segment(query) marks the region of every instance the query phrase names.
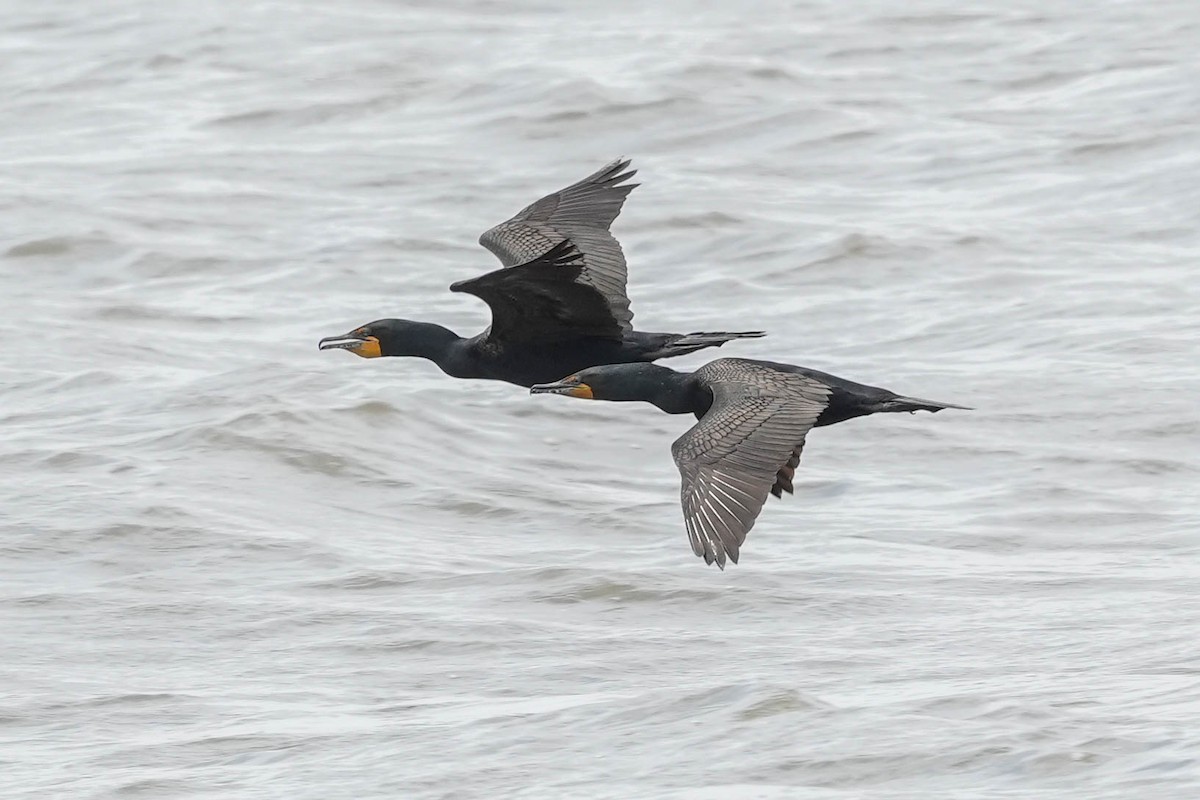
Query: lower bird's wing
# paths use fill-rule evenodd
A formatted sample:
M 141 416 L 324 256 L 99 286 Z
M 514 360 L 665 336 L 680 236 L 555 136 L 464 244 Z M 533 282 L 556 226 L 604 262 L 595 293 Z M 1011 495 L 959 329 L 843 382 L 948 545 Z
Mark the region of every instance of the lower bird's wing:
M 492 310 L 492 323 L 486 335 L 488 340 L 498 343 L 520 343 L 557 340 L 585 336 L 621 340 L 624 331 L 617 323 L 604 296 L 594 288 L 576 280 L 584 268 L 582 255 L 569 240 L 564 240 L 540 256 L 526 263 L 494 271 L 479 277 L 451 284 L 450 291 L 471 293 L 485 301 Z
M 574 184 L 545 196 L 507 220 L 486 231 L 480 238 L 480 244 L 497 256 L 505 267 L 514 267 L 531 262 L 558 244 L 569 240 L 581 253 L 580 268 L 570 280 L 594 290 L 603 298 L 614 324 L 625 332 L 632 331 L 632 314 L 627 293 L 627 265 L 620 245 L 609 230 L 630 191 L 639 184 L 622 183 L 637 174 L 635 170 L 628 170 L 631 161 L 622 158 Z
M 726 556 L 736 564 L 740 547 L 753 525 L 781 469 L 787 468 L 802 449 L 807 433 L 827 405 L 830 387 L 808 376 L 783 372 L 743 359 L 721 359 L 704 366 L 694 374 L 713 392 L 713 404 L 703 418 L 672 445 L 672 453 L 682 476 L 681 499 L 686 528 L 694 553 L 724 569 Z

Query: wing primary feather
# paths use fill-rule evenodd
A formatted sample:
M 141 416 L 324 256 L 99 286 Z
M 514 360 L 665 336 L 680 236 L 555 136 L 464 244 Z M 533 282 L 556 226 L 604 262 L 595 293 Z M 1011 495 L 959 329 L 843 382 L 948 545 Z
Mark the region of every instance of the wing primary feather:
M 799 460 L 806 436 L 827 404 L 830 387 L 808 376 L 777 369 L 768 364 L 741 359 L 718 359 L 697 370 L 695 377 L 713 393 L 713 403 L 703 417 L 671 446 L 682 477 L 681 497 L 688 534 L 702 538 L 705 549 L 712 548 L 722 564 L 727 557 L 737 564 L 740 549 L 769 495 L 791 490 L 791 476 Z
M 493 227 L 480 236 L 480 243 L 499 258 L 504 267 L 514 267 L 531 261 L 551 247 L 565 241 L 573 242 L 581 254 L 581 269 L 571 280 L 596 290 L 604 298 L 614 325 L 624 332 L 632 331 L 632 314 L 626 290 L 627 268 L 623 250 L 609 229 L 620 212 L 629 193 L 637 184 L 622 183 L 636 174 L 636 170 L 627 170 L 631 161 L 622 157 L 580 181 L 543 197 L 523 209 L 511 218 Z

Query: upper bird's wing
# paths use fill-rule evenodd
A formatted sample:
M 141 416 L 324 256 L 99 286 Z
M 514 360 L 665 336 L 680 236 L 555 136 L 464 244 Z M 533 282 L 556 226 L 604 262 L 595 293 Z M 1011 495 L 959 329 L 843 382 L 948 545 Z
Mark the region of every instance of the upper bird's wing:
M 672 452 L 682 477 L 681 499 L 688 536 L 694 552 L 710 564 L 715 562 L 723 569 L 727 555 L 736 564 L 739 550 L 775 483 L 779 472 L 789 467 L 802 448 L 808 432 L 828 403 L 829 387 L 814 378 L 794 373 L 781 372 L 764 365 L 740 359 L 720 359 L 704 366 L 695 373 L 713 392 L 713 404 L 703 418 L 672 445 Z
M 581 336 L 621 339 L 623 332 L 614 319 L 604 296 L 594 288 L 577 280 L 584 268 L 583 256 L 570 240 L 564 240 L 529 262 L 497 270 L 478 277 L 452 284 L 451 291 L 471 293 L 484 300 L 492 309 L 492 323 L 486 334 L 488 339 L 500 342 L 519 342 L 542 341 Z
M 615 324 L 624 333 L 632 330 L 632 314 L 627 293 L 627 265 L 620 245 L 608 230 L 620 212 L 626 197 L 638 184 L 621 184 L 636 174 L 636 170 L 627 170 L 631 161 L 622 158 L 576 183 L 544 197 L 481 235 L 479 242 L 499 258 L 503 266 L 510 267 L 530 262 L 564 240 L 572 242 L 582 255 L 582 268 L 572 280 L 596 290 L 605 300 Z

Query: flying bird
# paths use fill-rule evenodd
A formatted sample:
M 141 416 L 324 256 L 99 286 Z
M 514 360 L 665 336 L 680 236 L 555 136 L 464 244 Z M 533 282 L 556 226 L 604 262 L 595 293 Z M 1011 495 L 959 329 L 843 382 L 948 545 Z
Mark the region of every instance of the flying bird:
M 544 197 L 483 234 L 478 242 L 498 257 L 504 268 L 451 284 L 450 291 L 474 294 L 491 307 L 492 324 L 479 335 L 465 338 L 438 324 L 404 319 L 382 319 L 361 326 L 344 335 L 320 339 L 320 350 L 343 349 L 362 357 L 405 356 L 431 359 L 444 373 L 454 377 L 500 380 L 528 387 L 593 365 L 641 362 L 684 355 L 736 339 L 762 337 L 762 331 L 736 332 L 653 333 L 634 330 L 627 290 L 627 265 L 620 245 L 609 230 L 635 184 L 626 182 L 636 174 L 628 160 L 618 160 L 580 181 Z
M 793 494 L 793 478 L 810 429 L 880 412 L 938 411 L 948 408 L 971 410 L 966 407 L 902 396 L 885 389 L 864 385 L 797 365 L 723 357 L 687 374 L 656 364 L 623 364 L 588 368 L 555 382 L 530 387 L 531 394 L 548 393 L 587 399 L 649 402 L 668 414 L 694 414 L 699 422 L 672 444 L 672 453 L 682 477 L 681 500 L 686 531 L 694 553 L 724 570 L 727 558 L 737 564 L 740 549 L 769 495 Z

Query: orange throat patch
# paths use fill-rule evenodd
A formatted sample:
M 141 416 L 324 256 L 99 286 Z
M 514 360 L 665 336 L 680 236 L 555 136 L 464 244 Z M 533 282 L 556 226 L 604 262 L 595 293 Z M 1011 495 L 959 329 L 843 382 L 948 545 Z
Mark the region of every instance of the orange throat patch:
M 376 358 L 382 356 L 380 344 L 377 338 L 372 336 L 367 338 L 364 342 L 354 347 L 347 349 L 354 354 L 364 358 Z

